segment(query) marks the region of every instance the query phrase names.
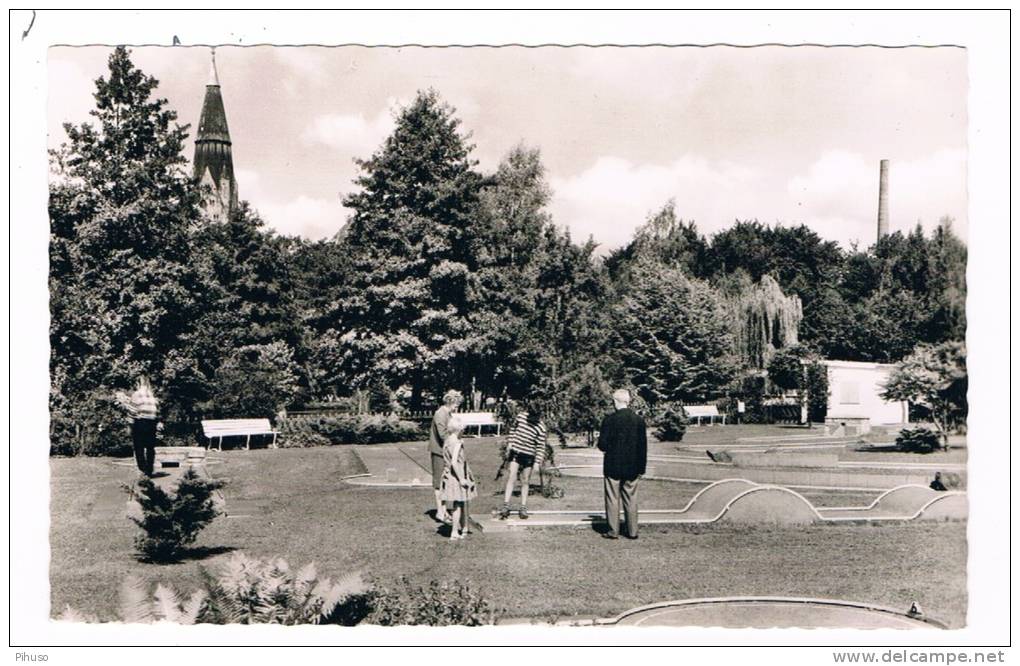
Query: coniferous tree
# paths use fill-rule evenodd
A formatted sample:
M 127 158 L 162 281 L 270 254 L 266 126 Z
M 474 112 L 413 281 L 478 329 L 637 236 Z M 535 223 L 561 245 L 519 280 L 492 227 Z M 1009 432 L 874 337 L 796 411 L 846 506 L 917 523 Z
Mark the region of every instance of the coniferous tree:
M 469 380 L 468 360 L 479 341 L 468 316 L 476 295 L 476 271 L 486 247 L 477 242 L 475 225 L 481 179 L 469 155 L 472 147 L 460 133 L 454 111 L 432 90 L 423 92 L 398 116 L 396 129 L 370 159 L 357 161 L 363 173 L 356 181 L 361 190 L 346 197 L 343 203 L 354 211 L 342 238 L 352 261 L 352 279 L 346 290 L 343 317 L 349 327 L 340 335 L 344 346 L 344 371 L 356 387 L 363 387 L 379 377 L 391 387 L 410 386 L 413 404 L 419 402 L 423 391 L 436 393 L 449 386 L 465 387 Z
M 188 128 L 176 124 L 176 113 L 166 107 L 166 101 L 152 96 L 158 82 L 133 66 L 126 48 L 118 47 L 109 58 L 109 73 L 96 81 L 94 120 L 78 125 L 65 124 L 68 141 L 51 154 L 50 217 L 51 357 L 53 425 L 58 429 L 67 421 L 95 432 L 94 415 L 77 407 L 93 402 L 115 385 L 125 385 L 143 371 L 151 376 L 168 414 L 179 414 L 188 410 L 188 392 L 197 369 L 185 351 L 192 324 L 203 309 L 201 277 L 192 260 L 191 235 L 199 221 L 199 192 L 190 179 L 183 153 Z
M 672 268 L 679 268 L 691 276 L 704 277 L 709 272 L 707 240 L 699 234 L 693 221 L 685 222 L 677 216 L 675 200 L 670 199 L 662 208 L 649 216 L 645 223 L 635 231 L 633 240 L 626 246 L 611 254 L 607 261 L 607 267 L 615 279 L 626 279 L 625 274 L 629 265 L 640 256 L 653 258 Z
M 628 283 L 624 286 L 613 315 L 614 347 L 622 377 L 633 384 L 642 398 L 653 406 L 660 403 L 701 401 L 721 394 L 734 375 L 736 364 L 732 349 L 732 335 L 725 305 L 720 295 L 705 282 L 688 277 L 680 270 L 667 268 L 657 262 L 645 259 L 632 266 Z

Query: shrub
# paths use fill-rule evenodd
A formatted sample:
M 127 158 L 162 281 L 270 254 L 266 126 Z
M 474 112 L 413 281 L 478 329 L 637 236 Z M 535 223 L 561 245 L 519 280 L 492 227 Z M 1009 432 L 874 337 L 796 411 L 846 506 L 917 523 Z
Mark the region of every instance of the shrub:
M 745 403 L 745 412 L 742 418 L 745 423 L 772 423 L 771 415 L 765 404 L 767 384 L 766 377 L 758 374 L 745 375 L 741 380 L 737 394 Z
M 286 561 L 281 559 L 266 561 L 235 553 L 216 576 L 203 569 L 203 580 L 209 599 L 200 621 L 218 624 L 278 624 L 289 625 L 326 623 L 335 624 L 356 624 L 367 612 L 366 603 L 369 587 L 358 573 L 351 573 L 335 581 L 318 575 L 314 564 L 309 564 L 297 571 L 292 570 Z
M 314 419 L 300 418 L 281 420 L 280 430 L 284 446 L 311 446 L 335 444 L 369 444 L 407 441 L 421 438 L 422 432 L 418 425 L 412 422 L 402 420 L 394 414 L 386 415 L 344 415 Z
M 360 417 L 357 422 L 355 430 L 356 443 L 366 444 L 396 442 L 412 440 L 418 438 L 421 434 L 420 428 L 414 423 L 402 420 L 391 414 L 385 416 L 375 415 Z
M 562 499 L 565 495 L 565 491 L 562 487 L 555 485 L 550 482 L 546 484 L 543 480 L 540 490 L 542 496 L 547 499 Z
M 809 421 L 824 422 L 828 407 L 829 392 L 828 370 L 826 366 L 814 359 L 807 367 L 807 382 L 806 389 L 808 393 L 808 415 Z
M 313 420 L 301 417 L 282 419 L 278 424 L 279 440 L 279 446 L 295 448 L 332 445 L 332 442 L 318 431 Z
M 445 626 L 453 625 L 479 626 L 493 624 L 503 612 L 494 607 L 483 595 L 461 582 L 444 582 L 432 581 L 426 586 L 414 585 L 403 576 L 395 588 L 381 588 L 375 594 L 371 602 L 372 610 L 366 622 L 386 626 L 413 625 Z
M 940 446 L 941 440 L 939 433 L 931 429 L 922 427 L 915 428 L 906 428 L 902 429 L 896 439 L 896 443 L 898 448 L 904 451 L 918 453 L 930 453 L 935 450 Z
M 669 441 L 678 442 L 682 440 L 687 428 L 687 419 L 684 413 L 682 406 L 674 404 L 670 404 L 665 406 L 657 417 L 655 425 L 656 426 L 655 435 L 661 441 Z
M 224 485 L 222 481 L 207 479 L 200 476 L 190 467 L 181 478 L 174 494 L 169 494 L 156 485 L 151 479 L 143 477 L 133 486 L 126 486 L 126 490 L 141 505 L 142 519 L 130 517 L 144 532 L 135 538 L 135 545 L 142 559 L 151 562 L 171 562 L 179 559 L 185 547 L 193 543 L 200 531 L 210 523 L 220 512 L 214 503 L 213 493 Z

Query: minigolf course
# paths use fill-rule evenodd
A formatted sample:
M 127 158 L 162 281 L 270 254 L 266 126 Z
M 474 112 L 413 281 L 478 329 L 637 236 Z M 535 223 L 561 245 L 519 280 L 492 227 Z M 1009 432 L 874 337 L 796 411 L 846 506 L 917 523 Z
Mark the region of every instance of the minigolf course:
M 662 602 L 629 610 L 614 618 L 595 621 L 596 626 L 687 626 L 737 628 L 797 628 L 904 629 L 946 629 L 946 625 L 940 621 L 926 616 L 918 608 L 898 610 L 874 605 L 842 600 L 785 597 L 726 597 Z
M 901 463 L 855 462 L 838 461 L 835 454 L 801 453 L 794 455 L 787 452 L 743 451 L 727 447 L 728 463 L 710 459 L 704 449 L 697 451 L 684 451 L 675 455 L 649 455 L 645 477 L 651 479 L 693 482 L 711 482 L 739 476 L 760 484 L 797 488 L 833 488 L 864 491 L 881 491 L 904 485 L 927 485 L 935 471 L 950 469 L 963 473 L 962 466 Z M 563 475 L 593 478 L 602 478 L 602 454 L 589 451 L 560 453 L 557 458 L 560 462 L 558 468 Z
M 345 478 L 344 481 L 353 485 L 383 488 L 424 488 L 431 487 L 432 481 L 428 451 L 419 446 L 405 445 L 369 445 L 354 447 L 354 451 L 365 467 L 366 473 Z
M 867 506 L 823 508 L 814 506 L 806 497 L 786 487 L 758 484 L 746 479 L 733 478 L 713 482 L 697 493 L 683 509 L 673 510 L 653 509 L 640 511 L 640 524 L 701 524 L 724 523 L 782 525 L 798 525 L 860 521 L 963 520 L 967 518 L 968 507 L 965 492 L 938 492 L 924 486 L 908 485 L 890 489 Z M 493 532 L 542 527 L 590 525 L 605 522 L 602 510 L 588 511 L 534 511 L 529 519 L 510 518 L 501 520 L 494 516 L 480 521 L 483 530 Z

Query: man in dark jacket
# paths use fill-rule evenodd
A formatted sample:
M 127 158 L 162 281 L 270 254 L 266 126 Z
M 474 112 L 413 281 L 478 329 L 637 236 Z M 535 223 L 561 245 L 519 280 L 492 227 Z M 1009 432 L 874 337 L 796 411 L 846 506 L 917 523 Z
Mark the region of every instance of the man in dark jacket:
M 617 539 L 619 535 L 619 519 L 621 498 L 625 515 L 628 538 L 634 539 L 638 538 L 638 508 L 636 494 L 638 478 L 645 473 L 647 458 L 647 439 L 646 426 L 642 418 L 629 408 L 631 397 L 626 388 L 614 391 L 613 398 L 616 411 L 602 419 L 597 447 L 604 452 L 604 481 L 606 516 L 610 531 L 601 536 L 610 539 Z

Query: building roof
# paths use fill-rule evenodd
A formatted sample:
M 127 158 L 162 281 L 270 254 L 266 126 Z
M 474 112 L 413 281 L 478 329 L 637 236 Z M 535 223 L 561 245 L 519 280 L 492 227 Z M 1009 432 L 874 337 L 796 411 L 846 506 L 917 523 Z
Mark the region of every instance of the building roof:
M 195 142 L 212 141 L 218 141 L 230 145 L 230 139 L 226 116 L 219 84 L 210 84 L 206 86 L 206 91 Z
M 217 187 L 222 183 L 224 178 L 229 181 L 231 189 L 237 192 L 232 161 L 231 141 L 215 61 L 215 51 L 211 59 L 209 81 L 206 86 L 206 91 L 195 141 L 195 155 L 193 163 L 195 179 L 204 179 L 207 172 Z M 234 198 L 233 192 L 230 198 Z

